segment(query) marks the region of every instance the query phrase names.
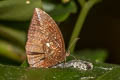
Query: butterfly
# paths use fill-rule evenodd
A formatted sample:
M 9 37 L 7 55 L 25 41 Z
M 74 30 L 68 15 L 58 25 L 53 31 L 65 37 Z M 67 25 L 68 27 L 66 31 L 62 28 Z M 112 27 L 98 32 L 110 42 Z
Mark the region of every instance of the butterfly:
M 31 67 L 44 68 L 48 68 L 53 66 L 64 61 L 66 57 L 65 46 L 63 37 L 59 28 L 53 19 L 44 11 L 38 8 L 35 8 L 31 23 L 28 31 L 28 35 L 26 45 L 26 51 L 28 62 L 30 66 Z

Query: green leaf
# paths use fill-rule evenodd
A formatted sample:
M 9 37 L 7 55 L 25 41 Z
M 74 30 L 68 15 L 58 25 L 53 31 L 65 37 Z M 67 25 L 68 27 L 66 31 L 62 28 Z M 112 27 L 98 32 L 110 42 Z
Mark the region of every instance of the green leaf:
M 21 65 L 21 67 L 29 67 L 29 65 L 27 59 L 25 60 L 24 61 Z
M 82 71 L 81 69 L 81 71 L 77 69 L 69 68 L 45 68 L 47 69 L 39 68 L 41 69 L 33 68 L 28 68 L 13 66 L 1 65 L 0 63 L 0 80 L 97 80 L 95 79 L 100 80 L 120 80 L 118 79 L 120 75 L 119 72 L 120 74 L 120 66 L 113 65 L 109 64 L 94 63 L 94 67 L 93 70 Z
M 72 56 L 69 56 L 69 60 L 70 59 L 72 58 L 73 60 L 73 57 L 77 59 L 83 59 L 84 61 L 84 59 L 87 60 L 93 61 L 96 62 L 104 62 L 106 60 L 107 56 L 107 54 L 108 54 L 106 50 L 99 49 L 95 50 L 86 49 L 84 50 L 78 51 L 73 54 L 69 54 Z
M 7 0 L 1 0 L 0 3 L 0 20 L 15 21 L 26 21 L 30 20 L 31 17 L 33 13 L 34 9 L 34 8 L 39 7 L 37 8 L 41 8 L 42 5 L 43 7 L 43 9 L 49 13 L 50 13 L 50 14 L 55 20 L 60 22 L 63 21 L 68 18 L 68 17 L 71 13 L 75 13 L 77 10 L 77 9 L 76 5 L 74 1 L 72 1 L 66 4 L 58 3 L 60 4 L 52 3 L 48 2 L 50 1 L 43 1 L 43 4 L 41 4 L 41 0 L 30 0 L 30 4 L 26 4 L 26 0 L 13 0 L 15 1 Z
M 106 60 L 107 56 L 107 54 L 108 54 L 106 50 L 96 49 L 98 50 L 93 50 L 85 49 L 87 50 L 77 51 L 74 56 L 77 58 L 82 59 L 84 59 L 97 62 L 104 62 Z
M 7 42 L 0 40 L 0 55 L 4 56 L 8 58 L 16 61 L 21 62 L 25 59 L 25 54 L 24 50 L 23 50 L 20 48 Z
M 10 41 L 8 42 L 14 42 L 14 43 L 19 45 L 23 47 L 25 44 L 26 36 L 25 32 L 11 28 L 8 27 L 3 25 L 0 25 L 0 36 L 7 39 L 8 40 Z
M 31 17 L 33 13 L 34 8 L 38 7 L 39 9 L 41 6 L 41 0 L 37 0 L 33 1 L 35 0 L 29 0 L 31 1 L 30 4 L 26 4 L 26 0 L 13 0 L 15 1 L 7 0 L 0 0 L 0 20 L 15 21 L 23 21 L 30 20 Z
M 74 1 L 72 1 L 66 4 L 58 4 L 47 2 L 43 2 L 43 9 L 49 13 L 52 18 L 56 21 L 61 22 L 67 19 L 71 13 L 75 13 L 77 10 L 77 9 L 76 5 Z
M 103 75 L 97 78 L 96 80 L 120 80 L 120 68 L 116 68 L 114 69 L 111 71 L 110 71 Z

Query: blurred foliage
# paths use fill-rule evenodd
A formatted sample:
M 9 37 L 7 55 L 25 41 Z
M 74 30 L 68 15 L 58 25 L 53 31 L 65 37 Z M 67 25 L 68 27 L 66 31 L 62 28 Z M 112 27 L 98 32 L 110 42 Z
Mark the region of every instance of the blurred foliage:
M 73 41 L 77 38 L 79 37 L 80 33 L 86 18 L 88 14 L 91 9 L 92 8 L 97 4 L 103 0 L 78 0 L 80 5 L 81 5 L 82 8 L 80 12 L 79 13 L 78 17 L 73 30 L 69 43 L 69 47 Z M 77 43 L 73 44 L 70 50 L 70 52 L 72 52 L 73 54 L 76 44 Z
M 84 59 L 85 60 L 89 60 L 90 58 L 91 61 L 100 62 L 105 62 L 107 57 L 108 57 L 108 52 L 105 50 L 98 49 L 96 50 L 84 49 L 86 50 L 83 50 L 75 52 L 74 56 L 76 56 L 76 58 Z
M 94 65 L 94 69 L 92 70 L 84 71 L 80 71 L 76 69 L 67 68 L 65 69 L 40 69 L 26 68 L 26 66 L 28 66 L 25 53 L 25 49 L 24 48 L 26 40 L 27 32 L 29 26 L 30 20 L 32 17 L 33 11 L 35 7 L 41 8 L 47 12 L 55 21 L 60 23 L 61 22 L 65 21 L 71 15 L 69 14 L 75 13 L 78 11 L 76 2 L 73 0 L 57 0 L 59 1 L 53 0 L 42 0 L 44 1 L 38 0 L 30 0 L 29 4 L 28 1 L 26 4 L 26 0 L 13 0 L 15 1 L 9 0 L 0 0 L 0 64 L 1 62 L 0 66 L 0 80 L 34 80 L 32 79 L 48 80 L 74 80 L 115 80 L 113 79 L 119 80 L 120 78 L 119 79 L 120 70 L 119 72 L 120 67 L 115 65 L 107 64 L 102 63 L 104 62 L 107 56 L 107 51 L 98 49 L 96 50 L 89 50 L 89 49 L 81 51 L 73 52 L 75 53 L 70 55 L 75 57 L 76 59 L 80 59 L 90 61 L 92 61 Z M 73 37 L 71 37 L 71 41 L 74 40 L 74 37 L 77 37 L 80 32 L 80 30 L 88 13 L 89 10 L 97 3 L 102 0 L 78 0 L 78 2 L 81 6 L 82 9 L 79 15 L 76 25 L 76 29 L 75 34 L 73 32 Z M 11 64 L 17 65 L 22 63 L 24 60 L 24 63 L 20 66 L 22 67 L 8 66 L 9 65 L 7 64 Z M 73 59 L 73 57 L 68 57 L 68 59 Z M 2 65 L 2 64 L 6 64 L 8 65 Z
M 77 9 L 76 5 L 74 1 L 70 1 L 69 3 L 65 4 L 59 3 L 61 2 L 49 1 L 45 0 L 41 2 L 41 0 L 35 0 L 37 1 L 31 0 L 30 0 L 30 4 L 26 4 L 26 0 L 13 0 L 15 1 L 7 0 L 3 0 L 1 1 L 0 2 L 0 20 L 15 21 L 28 21 L 30 20 L 33 13 L 34 8 L 39 7 L 37 8 L 41 8 L 43 5 L 43 9 L 51 15 L 56 21 L 60 22 L 65 20 L 70 14 L 70 13 L 74 13 L 78 10 Z
M 73 1 L 69 2 L 68 4 L 62 4 L 62 5 L 61 4 L 50 4 L 53 5 L 54 7 L 53 9 L 51 9 L 51 12 L 50 9 L 49 10 L 47 10 L 47 7 L 45 7 L 43 6 L 44 10 L 46 10 L 46 11 L 50 11 L 50 12 L 48 12 L 55 21 L 60 22 L 64 21 L 66 19 L 69 17 L 70 13 L 76 13 L 77 12 L 77 8 L 75 4 Z M 44 4 L 43 5 L 44 5 Z M 46 9 L 45 8 L 46 8 Z M 58 16 L 59 15 L 59 16 Z
M 120 80 L 119 75 L 120 77 L 120 66 L 107 64 L 99 63 L 94 63 L 94 67 L 93 70 L 82 71 L 82 70 L 80 71 L 79 69 L 67 68 L 53 68 L 55 69 L 51 68 L 43 69 L 42 68 L 38 69 L 34 68 L 29 68 L 17 67 L 13 66 L 1 65 L 0 63 L 0 80 Z
M 62 3 L 62 1 L 46 0 L 43 1 L 39 0 L 30 0 L 30 3 L 28 4 L 27 5 L 26 0 L 13 0 L 15 1 L 7 0 L 0 0 L 0 56 L 5 57 L 6 57 L 13 60 L 17 62 L 23 62 L 25 59 L 25 53 L 24 46 L 25 46 L 27 30 L 29 26 L 30 20 L 31 20 L 34 9 L 34 8 L 39 7 L 37 8 L 42 8 L 52 16 L 55 21 L 60 22 L 61 22 L 67 19 L 71 13 L 75 13 L 77 11 L 77 7 L 74 1 L 70 1 L 66 3 Z
M 67 0 L 69 1 L 63 0 L 59 1 L 49 0 L 42 0 L 44 1 L 38 0 L 30 0 L 29 4 L 25 2 L 27 1 L 25 0 L 13 0 L 15 1 L 7 0 L 0 0 L 0 55 L 11 59 L 17 62 L 22 62 L 24 61 L 26 56 L 25 55 L 25 50 L 24 48 L 26 40 L 26 36 L 30 21 L 32 17 L 33 12 L 35 7 L 41 8 L 47 12 L 55 21 L 59 22 L 59 23 L 64 21 L 69 17 L 71 13 L 76 13 L 77 11 L 77 6 L 75 1 L 73 0 Z M 82 6 L 83 4 L 83 2 L 89 3 L 89 4 L 93 5 L 95 4 L 89 2 L 96 2 L 100 0 L 91 0 L 88 2 L 84 0 L 79 0 L 79 2 Z M 91 8 L 90 6 L 86 6 Z

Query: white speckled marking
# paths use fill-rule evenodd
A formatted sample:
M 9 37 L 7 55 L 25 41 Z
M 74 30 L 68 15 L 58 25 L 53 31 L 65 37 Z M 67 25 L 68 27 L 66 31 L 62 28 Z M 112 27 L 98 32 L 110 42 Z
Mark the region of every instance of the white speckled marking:
M 46 43 L 46 46 L 49 47 L 50 47 L 50 43 Z

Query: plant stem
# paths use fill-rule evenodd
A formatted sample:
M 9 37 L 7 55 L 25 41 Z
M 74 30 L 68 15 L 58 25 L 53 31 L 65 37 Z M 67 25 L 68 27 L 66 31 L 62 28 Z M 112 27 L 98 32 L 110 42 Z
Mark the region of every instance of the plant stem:
M 74 29 L 70 40 L 69 45 L 69 47 L 71 43 L 77 38 L 78 38 L 78 37 L 80 34 L 80 32 L 82 28 L 83 24 L 90 9 L 97 3 L 101 1 L 102 0 L 90 0 L 86 2 L 85 3 L 82 7 L 82 8 L 81 12 L 80 12 L 76 23 Z M 75 48 L 76 43 L 74 43 L 70 49 L 70 52 L 73 53 Z
M 78 1 L 81 6 L 82 8 L 86 2 L 85 0 L 78 0 Z

